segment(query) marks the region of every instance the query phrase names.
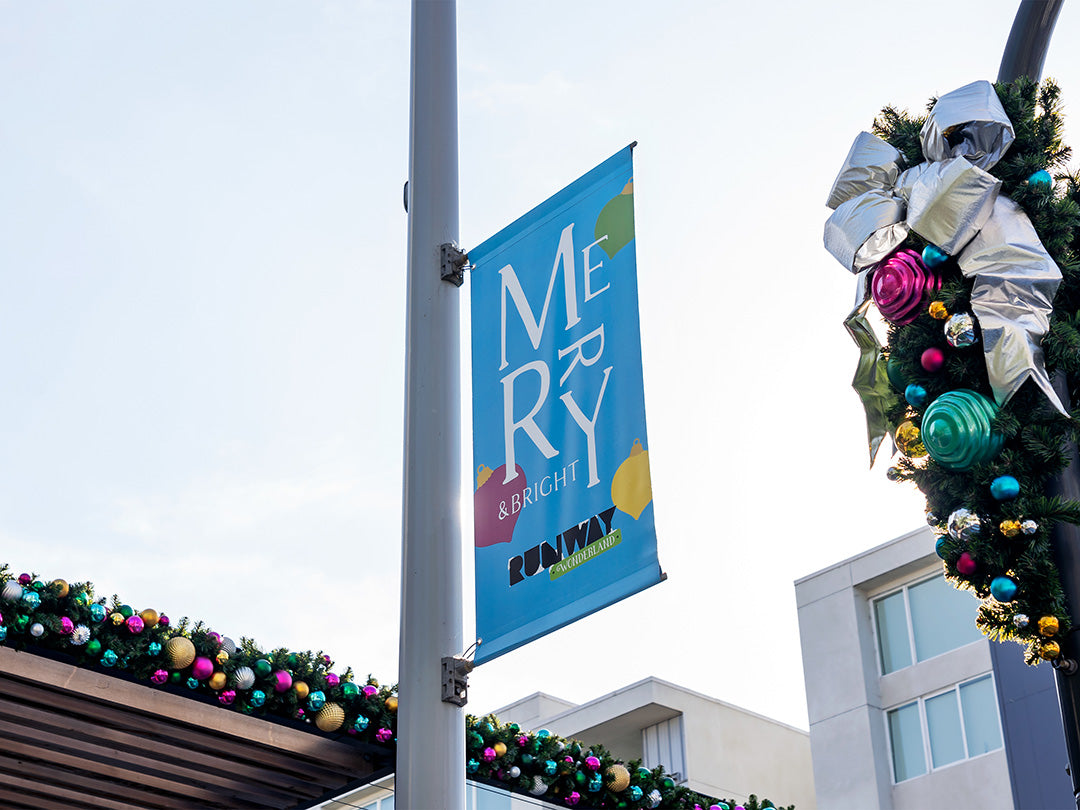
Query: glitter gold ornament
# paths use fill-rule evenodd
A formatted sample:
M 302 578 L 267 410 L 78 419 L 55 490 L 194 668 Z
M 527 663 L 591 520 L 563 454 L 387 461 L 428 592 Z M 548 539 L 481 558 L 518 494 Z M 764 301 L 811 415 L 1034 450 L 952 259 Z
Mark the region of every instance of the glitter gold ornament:
M 110 620 L 112 624 L 117 626 L 122 625 L 126 621 L 126 617 L 120 612 L 115 612 L 110 615 Z
M 339 704 L 333 703 L 325 703 L 315 716 L 315 723 L 318 728 L 325 732 L 332 732 L 337 730 L 344 724 L 345 714 L 343 709 Z
M 614 764 L 605 769 L 605 780 L 607 788 L 616 793 L 621 792 L 629 786 L 630 780 L 630 774 L 627 768 L 621 764 Z
M 947 309 L 943 302 L 935 301 L 929 305 L 929 313 L 931 317 L 937 320 L 945 320 L 949 318 L 949 314 Z
M 182 669 L 188 666 L 194 661 L 196 653 L 194 645 L 189 638 L 176 636 L 167 641 L 162 649 L 172 669 Z
M 208 681 L 210 688 L 216 691 L 219 691 L 225 688 L 227 681 L 227 675 L 222 671 L 215 671 L 210 677 Z
M 1043 645 L 1040 651 L 1040 657 L 1046 660 L 1054 660 L 1060 656 L 1060 647 L 1055 641 L 1049 641 Z
M 1018 536 L 1021 532 L 1021 522 L 1014 520 L 1006 519 L 1001 522 L 999 526 L 1000 531 L 1005 537 L 1012 538 Z
M 1056 616 L 1043 616 L 1038 621 L 1038 629 L 1041 636 L 1050 637 L 1057 634 L 1059 629 L 1059 622 Z
M 926 455 L 927 451 L 920 437 L 920 430 L 910 419 L 901 423 L 896 430 L 895 439 L 898 447 L 908 458 L 918 458 Z

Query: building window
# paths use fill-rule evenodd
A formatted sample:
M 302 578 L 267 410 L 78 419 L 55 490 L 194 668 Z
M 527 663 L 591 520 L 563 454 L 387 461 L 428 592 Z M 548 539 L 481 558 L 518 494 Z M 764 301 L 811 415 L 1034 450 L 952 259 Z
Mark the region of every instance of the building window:
M 939 574 L 932 578 L 902 588 L 898 591 L 874 600 L 873 606 L 882 674 L 887 674 L 978 640 L 982 637 L 974 623 L 977 603 L 970 594 L 957 590 Z
M 1002 738 L 995 690 L 990 674 L 977 679 L 956 685 L 947 691 L 920 699 L 888 711 L 887 722 L 892 752 L 894 782 L 901 782 L 965 759 L 969 759 L 1002 748 Z

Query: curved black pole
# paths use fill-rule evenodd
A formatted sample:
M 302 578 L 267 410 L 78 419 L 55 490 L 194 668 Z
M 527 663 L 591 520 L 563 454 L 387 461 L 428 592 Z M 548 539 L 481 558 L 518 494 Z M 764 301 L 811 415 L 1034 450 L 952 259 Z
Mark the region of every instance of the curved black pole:
M 999 69 L 998 82 L 1009 82 L 1024 75 L 1036 81 L 1040 79 L 1049 43 L 1064 0 L 1022 0 L 1013 24 Z M 1077 673 L 1077 663 L 1080 659 L 1080 629 L 1075 627 L 1063 640 L 1061 660 L 1055 663 L 1057 689 L 1075 803 L 1080 810 L 1080 677 Z M 1070 617 L 1078 617 L 1080 605 L 1080 527 L 1059 521 L 1051 535 L 1056 565 L 1060 573 Z M 1070 466 L 1053 480 L 1048 488 L 1050 494 L 1080 501 L 1080 455 L 1075 444 L 1071 443 L 1067 449 L 1070 459 Z M 1068 380 L 1060 373 L 1055 375 L 1054 388 L 1063 403 L 1071 404 Z

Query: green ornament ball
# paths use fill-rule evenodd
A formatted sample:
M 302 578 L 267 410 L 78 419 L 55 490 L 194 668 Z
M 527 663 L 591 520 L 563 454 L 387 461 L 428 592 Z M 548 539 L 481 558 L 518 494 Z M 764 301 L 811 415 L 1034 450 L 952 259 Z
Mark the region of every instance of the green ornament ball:
M 887 361 L 886 368 L 886 372 L 889 382 L 897 392 L 904 393 L 909 383 L 903 375 L 900 369 L 900 365 L 897 359 L 892 357 Z
M 253 668 L 257 677 L 264 678 L 268 677 L 271 673 L 273 669 L 271 663 L 265 659 L 259 659 L 254 663 Z
M 342 684 L 342 689 L 343 695 L 347 698 L 354 698 L 358 696 L 360 692 L 359 686 L 352 682 L 346 682 Z
M 98 640 L 94 639 L 89 642 L 86 646 L 87 653 L 94 656 L 98 655 L 101 651 L 102 645 Z
M 130 606 L 125 604 L 120 606 L 119 611 L 125 619 L 129 618 L 134 614 L 134 610 Z

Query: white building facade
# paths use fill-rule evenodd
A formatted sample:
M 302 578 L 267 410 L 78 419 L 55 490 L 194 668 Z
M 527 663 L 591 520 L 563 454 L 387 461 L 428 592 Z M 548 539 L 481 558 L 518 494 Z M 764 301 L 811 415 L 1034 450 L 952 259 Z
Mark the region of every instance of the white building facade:
M 946 808 L 1073 808 L 1052 671 L 1048 665 L 1027 668 L 1020 645 L 989 643 L 974 625 L 978 600 L 945 582 L 929 528 L 903 536 L 795 582 L 818 805 L 838 810 L 894 810 Z

